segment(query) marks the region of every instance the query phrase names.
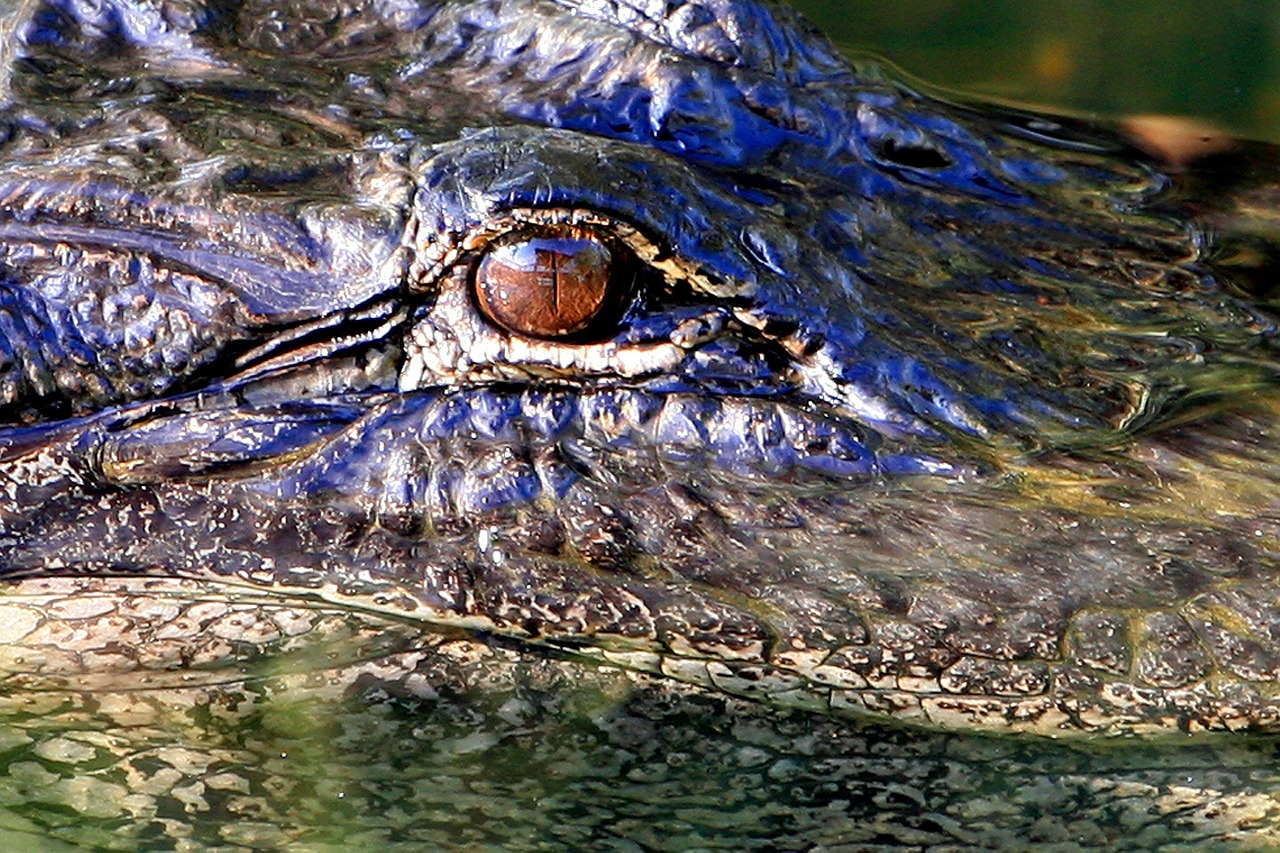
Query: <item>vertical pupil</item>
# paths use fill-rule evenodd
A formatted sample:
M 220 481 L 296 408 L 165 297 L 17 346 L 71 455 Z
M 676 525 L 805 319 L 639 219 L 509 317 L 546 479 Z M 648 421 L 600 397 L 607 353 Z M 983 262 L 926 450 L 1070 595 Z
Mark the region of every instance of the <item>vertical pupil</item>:
M 534 238 L 510 246 L 510 255 L 501 259 L 514 270 L 531 275 L 538 284 L 554 291 L 562 287 L 572 289 L 579 277 L 588 277 L 607 267 L 609 259 L 607 250 L 597 242 L 589 240 L 561 238 Z
M 490 319 L 512 332 L 538 337 L 561 337 L 581 331 L 600 315 L 606 306 L 614 271 L 614 260 L 611 252 L 600 240 L 587 236 L 524 236 L 511 237 L 490 247 L 477 268 L 475 278 L 476 297 L 481 308 Z

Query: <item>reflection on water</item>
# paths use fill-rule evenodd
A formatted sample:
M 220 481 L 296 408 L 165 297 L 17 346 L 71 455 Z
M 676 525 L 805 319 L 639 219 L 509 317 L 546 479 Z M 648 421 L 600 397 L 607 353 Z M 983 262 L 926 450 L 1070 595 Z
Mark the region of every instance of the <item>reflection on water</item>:
M 1274 739 L 1204 739 L 1156 745 L 1132 741 L 1065 744 L 1038 738 L 970 737 L 859 725 L 624 676 L 617 672 L 488 651 L 459 641 L 442 645 L 413 691 L 392 696 L 371 677 L 344 699 L 320 678 L 282 678 L 258 683 L 245 691 L 30 696 L 6 702 L 7 726 L 0 741 L 5 771 L 0 778 L 0 839 L 28 850 L 52 838 L 87 847 L 125 850 L 178 838 L 180 850 L 231 845 L 263 849 L 383 848 L 489 850 L 861 850 L 886 844 L 1018 849 L 1028 844 L 1121 849 L 1203 849 L 1245 842 L 1279 844 L 1276 745 Z

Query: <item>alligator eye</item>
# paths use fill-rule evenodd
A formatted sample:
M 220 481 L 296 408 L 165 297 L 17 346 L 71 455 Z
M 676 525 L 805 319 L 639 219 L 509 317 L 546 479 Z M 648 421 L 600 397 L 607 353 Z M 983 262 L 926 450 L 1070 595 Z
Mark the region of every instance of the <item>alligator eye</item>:
M 489 319 L 513 333 L 539 338 L 563 338 L 583 332 L 601 321 L 619 315 L 630 290 L 630 267 L 624 249 L 613 247 L 585 230 L 566 227 L 514 234 L 489 244 L 474 273 L 475 295 L 480 308 Z

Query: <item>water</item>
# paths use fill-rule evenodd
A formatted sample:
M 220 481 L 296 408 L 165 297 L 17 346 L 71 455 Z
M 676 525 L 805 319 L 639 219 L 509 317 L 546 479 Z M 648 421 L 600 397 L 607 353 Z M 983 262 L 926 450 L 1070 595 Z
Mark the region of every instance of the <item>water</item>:
M 1275 741 L 1220 738 L 1157 744 L 1131 741 L 1058 743 L 1042 739 L 963 736 L 863 725 L 630 678 L 618 672 L 482 651 L 476 645 L 443 643 L 427 688 L 394 696 L 368 682 L 343 693 L 319 678 L 281 676 L 254 682 L 248 689 L 34 695 L 4 703 L 6 727 L 0 741 L 0 844 L 7 849 L 201 849 L 610 850 L 868 850 L 884 845 L 943 846 L 947 849 L 1222 849 L 1280 843 Z
M 865 0 L 857 3 L 804 0 L 794 4 L 843 48 L 887 57 L 910 73 L 936 85 L 1023 102 L 1109 116 L 1156 113 L 1196 117 L 1250 137 L 1280 141 L 1280 5 L 1272 0 L 1236 0 L 1208 5 L 1193 0 L 1117 3 L 1090 0 Z

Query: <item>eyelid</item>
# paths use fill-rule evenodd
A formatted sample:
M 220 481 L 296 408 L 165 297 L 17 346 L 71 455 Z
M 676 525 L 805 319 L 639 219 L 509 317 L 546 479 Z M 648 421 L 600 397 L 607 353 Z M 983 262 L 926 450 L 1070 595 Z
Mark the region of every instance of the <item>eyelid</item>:
M 701 277 L 689 274 L 689 261 L 674 257 L 630 223 L 590 210 L 512 209 L 491 217 L 463 233 L 429 235 L 417 254 L 417 273 L 408 295 L 416 290 L 426 297 L 416 311 L 404 343 L 405 359 L 398 386 L 404 393 L 432 385 L 449 385 L 465 381 L 576 381 L 587 376 L 604 376 L 626 381 L 656 375 L 674 375 L 690 351 L 724 333 L 727 308 L 710 299 L 715 290 Z M 473 270 L 482 255 L 499 241 L 567 223 L 613 241 L 634 256 L 639 278 L 623 322 L 601 334 L 540 337 L 510 332 L 484 313 L 474 294 Z M 674 296 L 676 303 L 701 308 L 697 316 L 668 310 Z
M 479 255 L 492 243 L 514 233 L 558 226 L 579 227 L 604 236 L 628 249 L 642 269 L 649 269 L 666 282 L 686 282 L 696 291 L 713 292 L 717 289 L 714 283 L 693 271 L 691 267 L 650 238 L 637 227 L 622 219 L 589 209 L 513 208 L 490 216 L 461 233 L 420 235 L 416 241 L 417 249 L 410 271 L 409 288 L 411 292 L 432 291 L 443 278 L 459 264 Z

